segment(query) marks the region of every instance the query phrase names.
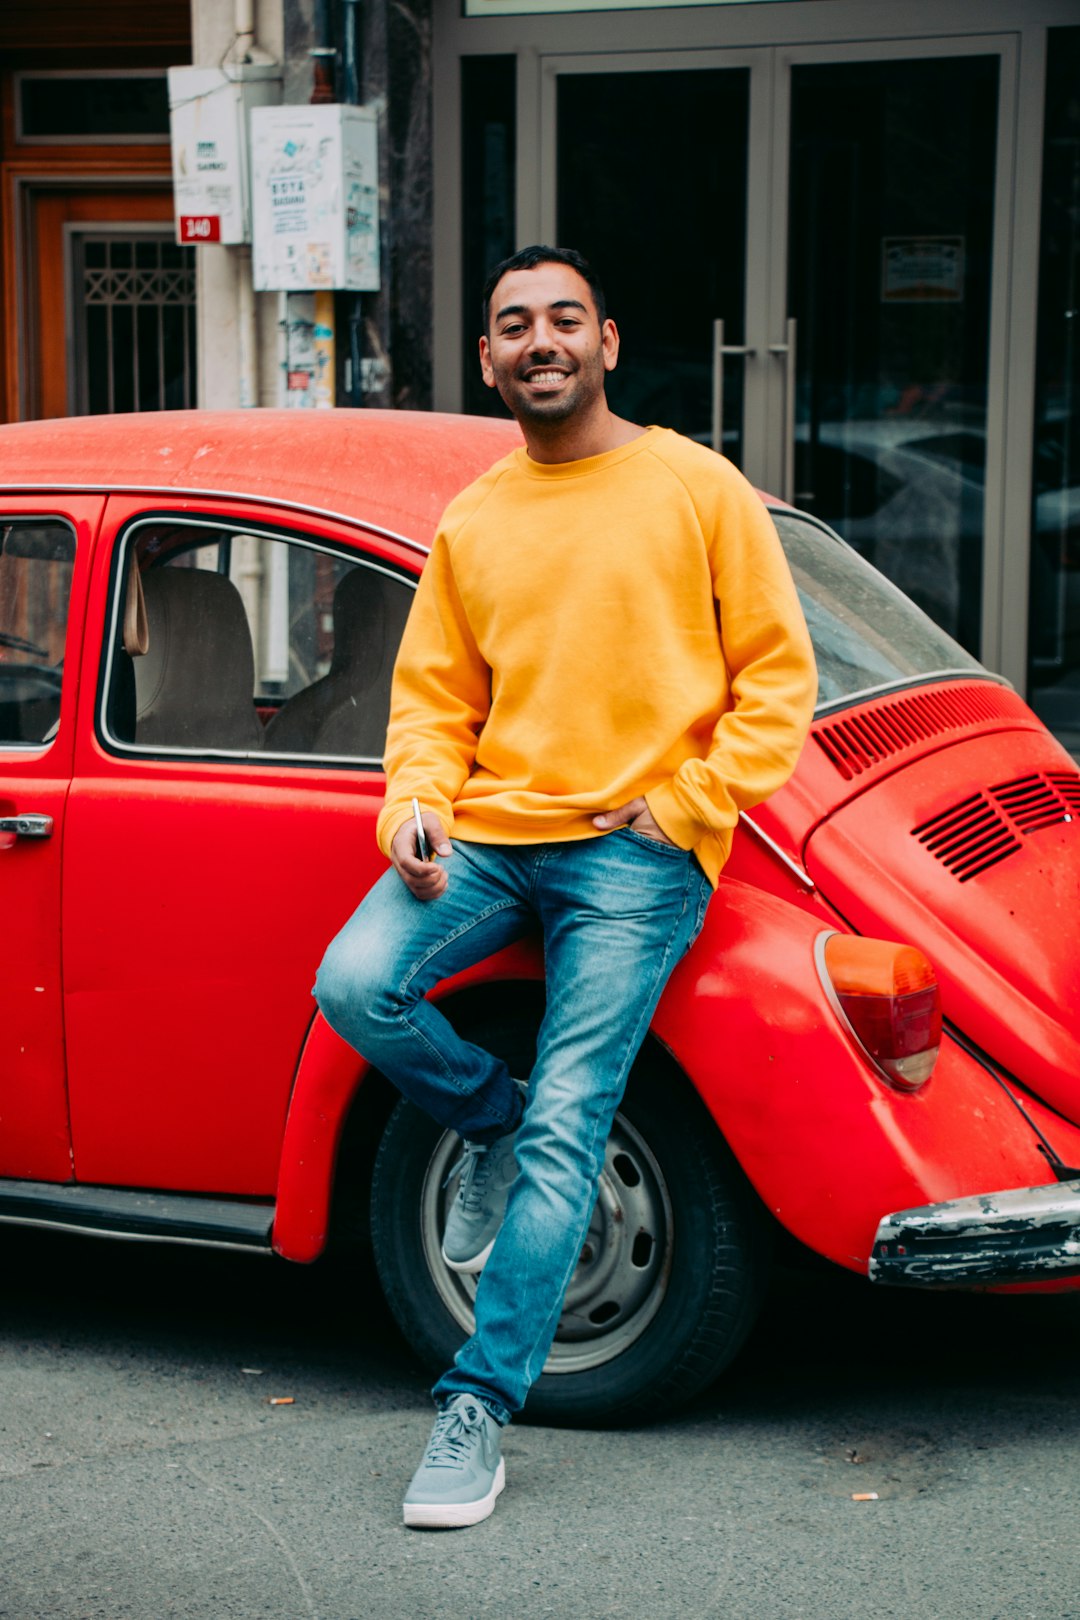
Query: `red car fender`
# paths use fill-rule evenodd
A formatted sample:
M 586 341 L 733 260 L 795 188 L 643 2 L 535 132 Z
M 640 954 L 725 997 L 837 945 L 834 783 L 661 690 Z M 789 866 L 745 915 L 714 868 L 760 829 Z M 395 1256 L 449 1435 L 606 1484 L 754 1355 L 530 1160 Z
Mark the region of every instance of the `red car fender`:
M 274 1252 L 290 1260 L 309 1264 L 323 1252 L 329 1236 L 331 1201 L 340 1140 L 355 1096 L 371 1066 L 333 1031 L 319 1012 L 313 1020 L 300 1057 L 282 1141 L 272 1241 Z M 438 987 L 434 997 L 441 999 L 473 984 L 542 977 L 542 953 L 534 941 L 525 940 L 478 964 Z
M 699 942 L 676 969 L 653 1022 L 653 1030 L 692 1081 L 764 1204 L 796 1238 L 822 1255 L 853 1270 L 865 1271 L 878 1221 L 886 1213 L 963 1195 L 1047 1182 L 1051 1176 L 1032 1129 L 1002 1090 L 956 1044 L 946 1041 L 931 1079 L 917 1093 L 899 1093 L 878 1076 L 833 1009 L 814 965 L 814 943 L 824 924 L 783 901 L 733 880 L 722 879 Z
M 288 1110 L 280 1160 L 272 1240 L 273 1251 L 290 1260 L 305 1263 L 313 1262 L 324 1250 L 329 1234 L 331 1198 L 338 1147 L 354 1096 L 370 1067 L 317 1013 L 305 1041 Z

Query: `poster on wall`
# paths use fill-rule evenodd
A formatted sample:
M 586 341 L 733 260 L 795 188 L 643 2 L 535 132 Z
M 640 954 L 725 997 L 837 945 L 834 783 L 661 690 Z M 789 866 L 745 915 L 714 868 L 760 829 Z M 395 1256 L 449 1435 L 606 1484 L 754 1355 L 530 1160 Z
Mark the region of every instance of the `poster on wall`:
M 323 289 L 374 291 L 379 289 L 379 233 L 377 119 L 373 110 L 350 106 L 326 104 L 255 108 L 251 117 L 252 175 L 253 281 L 256 290 L 301 291 Z
M 885 303 L 963 302 L 964 282 L 965 238 L 961 236 L 914 236 L 910 237 L 887 237 L 882 239 L 882 284 L 881 301 Z

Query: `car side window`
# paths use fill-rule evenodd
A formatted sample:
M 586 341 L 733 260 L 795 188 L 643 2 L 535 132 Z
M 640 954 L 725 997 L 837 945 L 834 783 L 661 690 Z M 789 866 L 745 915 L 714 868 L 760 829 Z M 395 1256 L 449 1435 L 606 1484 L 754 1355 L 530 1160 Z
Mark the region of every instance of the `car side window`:
M 412 597 L 410 584 L 390 568 L 319 547 L 306 540 L 226 527 L 216 523 L 155 520 L 134 525 L 126 537 L 117 580 L 113 638 L 104 711 L 105 737 L 137 749 L 251 757 L 304 757 L 379 765 L 384 747 L 393 664 Z
M 0 520 L 0 746 L 33 747 L 49 743 L 58 728 L 65 643 L 76 539 L 69 525 L 59 520 Z

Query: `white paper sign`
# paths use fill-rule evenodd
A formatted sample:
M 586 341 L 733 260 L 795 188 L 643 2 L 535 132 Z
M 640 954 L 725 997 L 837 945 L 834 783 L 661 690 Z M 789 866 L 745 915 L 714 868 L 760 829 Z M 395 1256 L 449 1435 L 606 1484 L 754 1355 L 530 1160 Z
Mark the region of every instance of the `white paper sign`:
M 964 294 L 965 237 L 926 236 L 922 237 L 884 238 L 882 242 L 882 301 L 890 303 L 962 302 Z
M 377 290 L 379 286 L 379 231 L 376 115 L 366 109 L 337 105 L 306 105 L 256 109 L 251 119 L 253 250 L 253 279 L 256 290 L 302 291 L 318 289 Z

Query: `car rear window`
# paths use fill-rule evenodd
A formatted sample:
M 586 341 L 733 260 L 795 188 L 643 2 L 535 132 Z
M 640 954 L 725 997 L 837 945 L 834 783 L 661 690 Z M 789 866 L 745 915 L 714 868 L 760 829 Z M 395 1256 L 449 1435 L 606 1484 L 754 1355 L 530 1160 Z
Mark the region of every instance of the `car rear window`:
M 913 683 L 921 678 L 946 675 L 987 676 L 987 670 L 918 608 L 907 596 L 823 525 L 789 512 L 771 512 L 793 574 L 816 653 L 819 678 L 818 710 L 838 706 L 870 692 Z

